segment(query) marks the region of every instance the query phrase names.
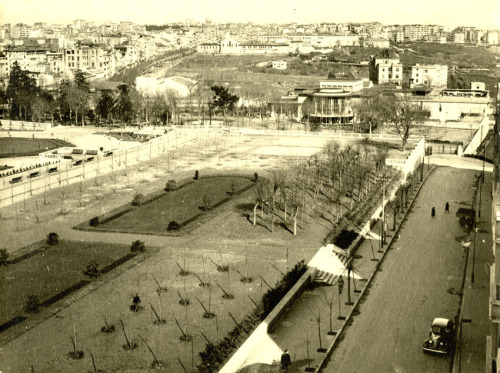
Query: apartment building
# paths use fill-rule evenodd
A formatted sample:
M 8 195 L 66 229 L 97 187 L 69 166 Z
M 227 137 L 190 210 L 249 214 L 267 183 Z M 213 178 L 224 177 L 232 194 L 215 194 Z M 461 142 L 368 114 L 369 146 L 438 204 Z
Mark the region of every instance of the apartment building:
M 153 57 L 157 54 L 156 45 L 154 38 L 142 35 L 137 39 L 133 43 L 137 50 L 138 56 L 139 61 L 147 60 Z
M 434 35 L 435 33 L 439 32 L 440 27 L 436 25 L 422 25 L 416 24 L 418 25 L 407 25 L 403 26 L 403 28 L 405 39 L 412 41 L 423 40 L 424 36 L 430 35 Z
M 498 33 L 497 31 L 488 31 L 486 37 L 486 43 L 489 45 L 495 45 L 499 44 L 499 40 Z
M 430 86 L 428 87 L 447 88 L 448 70 L 448 65 L 423 65 L 417 64 L 414 66 L 412 66 L 411 70 L 410 87 L 421 85 Z
M 463 32 L 455 32 L 453 35 L 453 42 L 456 43 L 461 44 L 465 43 L 465 33 Z
M 15 25 L 11 28 L 11 37 L 15 39 L 28 38 L 30 33 L 31 27 L 25 24 L 20 23 Z
M 105 77 L 111 76 L 114 72 L 114 57 L 111 50 L 107 49 L 100 45 L 94 44 L 92 45 L 77 45 L 76 47 L 63 50 L 63 55 L 64 67 L 68 70 L 74 70 L 78 69 L 85 70 L 99 70 L 103 72 Z
M 113 48 L 115 60 L 116 60 L 117 67 L 122 67 L 131 66 L 138 62 L 138 54 L 136 49 L 133 45 L 129 44 L 123 45 L 118 45 Z
M 399 86 L 403 85 L 403 64 L 400 62 L 399 57 L 395 53 L 388 50 L 385 50 L 378 55 L 373 57 L 370 62 L 369 67 L 370 80 L 376 84 L 395 84 Z

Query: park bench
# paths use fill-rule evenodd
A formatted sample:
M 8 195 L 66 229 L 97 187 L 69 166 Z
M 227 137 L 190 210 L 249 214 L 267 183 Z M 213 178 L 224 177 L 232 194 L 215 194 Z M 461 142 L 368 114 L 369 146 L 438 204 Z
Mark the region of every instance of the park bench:
M 20 177 L 16 177 L 10 180 L 9 183 L 14 184 L 19 182 L 22 181 L 22 176 L 18 176 Z
M 86 162 L 89 162 L 94 160 L 94 157 L 91 157 L 87 158 Z
M 83 162 L 83 160 L 79 160 L 75 162 L 74 165 L 77 166 L 82 164 Z
M 38 172 L 33 172 L 29 174 L 29 178 L 31 178 L 39 176 L 39 172 L 37 171 Z
M 52 173 L 57 172 L 57 169 L 59 168 L 55 167 L 51 167 L 53 168 L 49 168 L 48 173 Z
M 107 157 L 111 156 L 112 154 L 113 156 L 113 152 L 111 151 L 109 152 L 108 152 L 104 155 Z

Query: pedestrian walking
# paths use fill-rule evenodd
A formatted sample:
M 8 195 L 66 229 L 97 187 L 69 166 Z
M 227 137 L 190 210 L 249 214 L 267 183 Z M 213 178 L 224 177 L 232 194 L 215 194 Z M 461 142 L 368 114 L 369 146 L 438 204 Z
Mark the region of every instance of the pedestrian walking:
M 449 213 L 449 204 L 450 203 L 446 202 L 445 207 L 445 212 L 448 213 Z
M 281 356 L 281 368 L 283 372 L 288 372 L 288 368 L 291 364 L 291 358 L 289 354 L 288 349 L 285 349 L 284 353 Z
M 435 216 L 435 207 L 432 207 L 431 212 L 431 217 L 434 218 Z

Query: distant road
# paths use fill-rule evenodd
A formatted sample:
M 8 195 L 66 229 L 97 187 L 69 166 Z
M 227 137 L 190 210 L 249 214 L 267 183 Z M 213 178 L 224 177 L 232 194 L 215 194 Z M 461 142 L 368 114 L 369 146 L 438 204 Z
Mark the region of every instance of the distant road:
M 360 315 L 355 317 L 352 326 L 347 329 L 345 336 L 333 353 L 327 367 L 322 371 L 330 373 L 346 372 L 367 373 L 404 372 L 449 372 L 451 358 L 430 355 L 422 352 L 422 341 L 428 337 L 431 321 L 436 317 L 444 317 L 452 319 L 457 315 L 463 276 L 466 252 L 457 239 L 465 234 L 459 226 L 455 213 L 459 207 L 465 207 L 472 202 L 473 194 L 474 170 L 438 167 L 428 178 L 402 228 L 400 239 L 394 242 L 381 267 L 382 271 L 377 274 L 365 302 L 359 307 Z M 444 204 L 450 202 L 450 214 L 444 214 Z M 431 209 L 435 205 L 437 217 L 431 219 Z

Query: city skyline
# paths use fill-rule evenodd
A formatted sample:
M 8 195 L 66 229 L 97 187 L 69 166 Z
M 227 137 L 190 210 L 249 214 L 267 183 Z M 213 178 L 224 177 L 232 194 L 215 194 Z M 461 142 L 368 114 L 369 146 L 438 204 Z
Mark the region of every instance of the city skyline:
M 365 0 L 354 0 L 347 4 L 337 0 L 329 1 L 319 0 L 314 7 L 298 0 L 276 0 L 272 2 L 257 0 L 250 2 L 235 2 L 231 3 L 220 0 L 214 0 L 210 2 L 194 0 L 180 2 L 169 0 L 144 0 L 140 2 L 133 0 L 109 0 L 105 2 L 97 0 L 21 0 L 16 2 L 0 0 L 0 24 L 9 23 L 13 24 L 43 22 L 50 24 L 68 24 L 77 19 L 82 19 L 100 24 L 107 21 L 115 22 L 130 21 L 139 24 L 161 24 L 191 20 L 198 22 L 210 19 L 217 23 L 231 22 L 276 23 L 319 23 L 323 22 L 340 23 L 355 23 L 378 22 L 388 25 L 395 24 L 435 24 L 447 27 L 472 26 L 482 29 L 500 29 L 500 2 L 496 0 L 480 0 L 473 3 L 458 4 L 453 0 L 442 0 L 437 3 L 431 0 L 408 1 L 380 0 L 376 3 Z

